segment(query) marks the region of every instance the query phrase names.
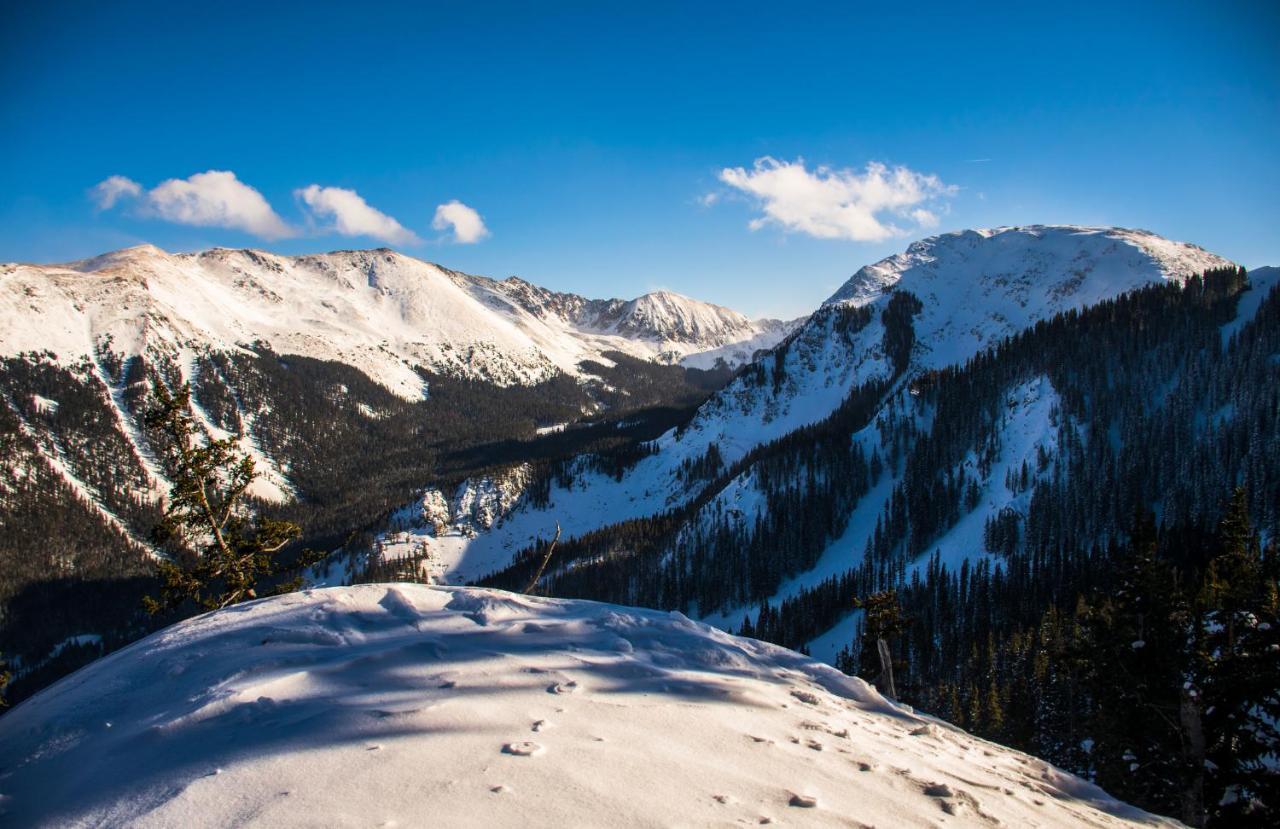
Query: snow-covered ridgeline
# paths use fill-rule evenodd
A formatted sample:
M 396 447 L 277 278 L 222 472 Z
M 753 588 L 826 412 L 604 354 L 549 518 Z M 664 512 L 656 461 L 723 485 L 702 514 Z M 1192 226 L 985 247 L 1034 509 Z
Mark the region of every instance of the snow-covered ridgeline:
M 419 399 L 424 389 L 415 367 L 508 385 L 539 382 L 557 372 L 578 373 L 578 363 L 615 349 L 645 359 L 677 360 L 715 350 L 733 362 L 736 343 L 766 348 L 785 335 L 789 325 L 771 320 L 753 322 L 734 311 L 664 291 L 631 300 L 595 300 L 547 291 L 517 279 L 498 281 L 461 274 L 386 249 L 288 257 L 252 250 L 215 249 L 193 254 L 171 254 L 145 245 L 63 265 L 0 264 L 0 355 L 50 350 L 66 362 L 92 355 L 105 343 L 122 356 L 230 351 L 260 341 L 277 351 L 348 363 L 407 399 Z
M 475 589 L 366 585 L 271 598 L 188 620 L 102 659 L 21 704 L 0 720 L 0 814 L 15 825 L 239 826 L 350 825 L 451 825 L 710 825 L 775 822 L 795 824 L 1088 826 L 1173 825 L 1113 799 L 1096 787 L 1040 761 L 887 702 L 864 683 L 791 651 L 725 634 L 680 616 L 588 602 L 557 601 Z

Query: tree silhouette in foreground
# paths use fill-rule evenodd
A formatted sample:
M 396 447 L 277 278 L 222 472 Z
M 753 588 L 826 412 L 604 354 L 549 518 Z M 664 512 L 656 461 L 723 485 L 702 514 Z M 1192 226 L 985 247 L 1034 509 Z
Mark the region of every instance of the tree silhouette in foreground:
M 314 562 L 315 553 L 306 553 L 289 568 L 283 566 L 278 554 L 302 533 L 296 524 L 255 515 L 246 502 L 246 494 L 257 475 L 253 458 L 237 451 L 235 438 L 214 439 L 195 426 L 190 410 L 191 390 L 187 383 L 173 393 L 158 379 L 151 389 L 156 402 L 144 418 L 172 483 L 164 519 L 156 530 L 156 540 L 193 551 L 194 555 L 158 562 L 157 569 L 162 583 L 159 596 L 146 596 L 143 604 L 150 614 L 174 610 L 189 602 L 202 610 L 218 609 L 259 596 L 262 581 Z M 288 592 L 300 586 L 300 578 L 276 585 L 274 592 Z

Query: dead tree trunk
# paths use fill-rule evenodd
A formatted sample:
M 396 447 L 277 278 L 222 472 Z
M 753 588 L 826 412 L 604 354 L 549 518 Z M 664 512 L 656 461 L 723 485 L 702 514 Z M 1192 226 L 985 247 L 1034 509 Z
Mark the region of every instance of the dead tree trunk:
M 881 667 L 881 672 L 875 683 L 878 690 L 887 698 L 896 700 L 896 690 L 894 682 L 892 662 L 888 644 L 884 638 L 880 636 L 877 640 L 877 646 Z
M 561 534 L 561 528 L 557 521 L 555 535 L 536 571 L 523 591 L 526 594 L 533 594 L 534 591 L 548 564 L 551 559 Z
M 1206 749 L 1199 704 L 1188 689 L 1182 688 L 1179 713 L 1183 734 L 1184 757 L 1191 776 L 1182 795 L 1183 812 L 1182 821 L 1192 827 L 1203 827 L 1205 822 L 1204 793 L 1205 759 Z

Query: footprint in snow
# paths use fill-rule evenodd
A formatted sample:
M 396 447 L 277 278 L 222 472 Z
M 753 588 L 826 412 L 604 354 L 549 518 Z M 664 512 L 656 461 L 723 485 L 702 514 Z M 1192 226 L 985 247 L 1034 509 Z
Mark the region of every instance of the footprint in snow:
M 797 793 L 793 793 L 790 798 L 789 803 L 790 806 L 800 808 L 816 808 L 818 804 L 816 796 L 806 795 Z
M 970 809 L 979 817 L 992 825 L 1000 823 L 996 818 L 982 810 L 980 801 L 969 792 L 959 789 L 954 789 L 946 784 L 931 784 L 925 786 L 921 791 L 927 796 L 936 797 L 942 810 L 948 815 L 956 816 L 966 809 Z
M 503 753 L 509 754 L 514 756 L 525 757 L 534 756 L 540 754 L 545 750 L 543 746 L 535 742 L 529 741 L 520 741 L 505 744 L 502 749 Z
M 820 704 L 818 696 L 810 692 L 799 689 L 793 689 L 790 694 L 796 699 L 806 704 L 816 706 Z
M 551 723 L 546 720 L 537 720 L 532 724 L 531 729 L 534 732 L 540 732 L 550 727 Z
M 553 694 L 570 694 L 577 693 L 581 688 L 575 680 L 562 683 L 555 683 L 548 687 L 547 692 Z

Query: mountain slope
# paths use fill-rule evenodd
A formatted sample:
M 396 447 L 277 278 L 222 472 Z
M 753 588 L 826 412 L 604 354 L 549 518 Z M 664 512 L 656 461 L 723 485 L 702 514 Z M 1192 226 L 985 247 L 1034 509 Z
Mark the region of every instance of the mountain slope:
M 198 253 L 170 255 L 152 246 L 140 246 L 61 266 L 0 265 L 0 355 L 49 350 L 68 362 L 110 349 L 125 359 L 138 354 L 165 355 L 186 363 L 190 355 L 266 342 L 274 351 L 348 363 L 408 400 L 422 396 L 424 384 L 414 368 L 508 385 L 537 383 L 560 372 L 576 375 L 583 359 L 601 360 L 609 350 L 668 362 L 742 342 L 769 346 L 786 334 L 787 326 L 775 321 L 752 322 L 736 312 L 669 293 L 651 294 L 632 301 L 594 300 L 546 291 L 519 280 L 496 281 L 457 273 L 389 250 L 349 251 L 288 258 L 260 251 L 215 249 Z
M 370 585 L 274 598 L 203 616 L 160 632 L 61 681 L 0 719 L 0 812 L 19 825 L 310 825 L 321 815 L 327 825 L 409 824 L 474 825 L 722 825 L 736 822 L 916 826 L 940 825 L 1107 826 L 1166 824 L 1045 763 L 888 703 L 867 685 L 787 650 L 721 633 L 680 616 L 593 603 L 544 600 L 485 590 Z
M 640 460 L 622 477 L 585 471 L 568 486 L 554 486 L 545 502 L 520 504 L 506 521 L 475 537 L 448 534 L 436 544 L 449 579 L 475 579 L 501 566 L 512 554 L 559 522 L 568 534 L 580 534 L 611 523 L 652 515 L 691 501 L 700 491 L 681 471 L 714 450 L 726 469 L 759 447 L 829 417 L 864 384 L 896 382 L 899 389 L 918 373 L 960 364 L 1007 337 L 1061 312 L 1088 307 L 1144 285 L 1178 282 L 1209 269 L 1231 266 L 1228 261 L 1193 245 L 1165 240 L 1144 231 L 1066 226 L 1032 226 L 952 233 L 915 242 L 906 252 L 862 269 L 783 342 L 756 361 L 706 402 L 687 427 L 654 443 L 655 454 Z M 857 437 L 869 455 L 881 449 L 874 427 Z M 708 508 L 713 512 L 740 508 L 717 498 Z M 752 498 L 750 485 L 735 492 L 735 501 Z M 740 512 L 744 521 L 754 520 L 751 510 Z M 895 316 L 890 305 L 908 312 Z

